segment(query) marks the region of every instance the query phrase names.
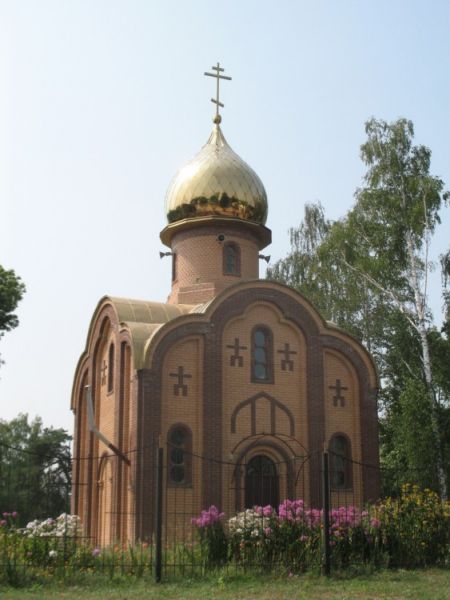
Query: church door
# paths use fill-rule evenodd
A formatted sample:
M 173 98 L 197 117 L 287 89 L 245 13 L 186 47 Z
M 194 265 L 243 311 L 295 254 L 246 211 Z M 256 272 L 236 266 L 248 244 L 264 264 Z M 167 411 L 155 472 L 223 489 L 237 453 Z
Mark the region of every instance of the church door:
M 274 462 L 266 456 L 262 455 L 257 455 L 251 459 L 246 466 L 245 477 L 245 508 L 251 508 L 256 505 L 261 506 L 271 505 L 273 508 L 278 508 L 279 502 L 279 486 L 277 470 Z

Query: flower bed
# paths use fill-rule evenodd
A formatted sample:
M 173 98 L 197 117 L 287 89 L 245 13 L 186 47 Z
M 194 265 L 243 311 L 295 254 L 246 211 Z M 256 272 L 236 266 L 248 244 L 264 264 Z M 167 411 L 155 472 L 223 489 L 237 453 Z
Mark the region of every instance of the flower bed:
M 254 565 L 265 569 L 278 568 L 292 574 L 321 569 L 323 550 L 323 514 L 321 510 L 307 507 L 301 499 L 283 501 L 276 510 L 269 506 L 248 509 L 228 518 L 213 505 L 191 520 L 197 539 L 176 539 L 170 548 L 166 541 L 163 550 L 163 562 L 166 570 L 183 575 L 188 572 L 200 572 L 225 566 L 244 567 Z M 362 510 L 353 506 L 333 508 L 329 513 L 332 567 L 345 569 L 355 564 L 408 568 L 450 564 L 450 504 L 441 502 L 435 492 L 405 485 L 399 498 L 390 498 Z M 18 515 L 15 511 L 0 513 L 0 584 L 23 585 L 56 577 L 95 573 L 104 574 L 111 578 L 117 575 L 134 576 L 151 575 L 154 561 L 154 546 L 146 542 L 133 544 L 112 544 L 106 548 L 95 547 L 80 536 L 80 521 L 77 516 L 64 514 L 57 518 L 31 522 L 24 528 L 17 527 Z
M 415 486 L 405 485 L 399 498 L 391 498 L 362 510 L 354 506 L 343 506 L 329 511 L 329 540 L 333 567 L 344 568 L 356 564 L 368 564 L 376 566 L 414 567 L 449 564 L 450 522 L 450 503 L 441 503 L 437 494 L 429 490 L 421 491 Z M 282 565 L 293 572 L 320 568 L 323 549 L 323 510 L 306 507 L 302 499 L 282 501 L 276 512 L 271 506 L 250 508 L 226 520 L 222 513 L 212 526 L 206 520 L 192 519 L 201 536 L 205 554 L 212 551 L 208 541 L 220 537 L 223 557 L 227 544 L 227 555 L 230 562 L 271 566 Z M 208 533 L 208 529 L 214 526 L 214 537 Z

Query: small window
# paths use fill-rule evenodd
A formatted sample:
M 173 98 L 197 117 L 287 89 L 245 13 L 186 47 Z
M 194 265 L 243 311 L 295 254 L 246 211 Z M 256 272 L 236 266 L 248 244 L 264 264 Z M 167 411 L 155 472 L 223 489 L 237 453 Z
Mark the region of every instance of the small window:
M 348 489 L 352 488 L 351 474 L 352 468 L 350 443 L 347 437 L 343 435 L 338 434 L 333 436 L 329 444 L 330 456 L 330 478 L 331 488 L 339 490 Z
M 252 331 L 252 382 L 273 382 L 273 374 L 272 339 L 272 335 L 269 329 L 265 327 L 259 326 Z
M 172 281 L 174 281 L 176 280 L 178 275 L 177 272 L 177 255 L 178 254 L 174 253 L 172 255 Z
M 107 389 L 109 393 L 110 392 L 113 391 L 114 385 L 114 372 L 115 354 L 115 350 L 114 345 L 115 344 L 111 343 L 109 348 L 108 365 L 108 385 Z
M 229 275 L 240 276 L 240 249 L 238 245 L 233 242 L 229 242 L 224 244 L 223 251 L 223 270 L 225 275 Z
M 192 437 L 191 433 L 187 427 L 181 426 L 175 426 L 169 431 L 168 438 L 168 450 L 169 482 L 174 485 L 185 485 L 191 483 L 191 459 Z

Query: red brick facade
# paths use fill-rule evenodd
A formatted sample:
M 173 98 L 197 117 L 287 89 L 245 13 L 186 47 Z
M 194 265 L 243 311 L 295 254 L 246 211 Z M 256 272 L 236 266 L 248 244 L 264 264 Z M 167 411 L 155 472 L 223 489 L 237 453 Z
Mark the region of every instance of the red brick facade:
M 180 489 L 184 488 L 184 509 L 193 515 L 212 503 L 229 513 L 244 507 L 244 484 L 237 486 L 234 498 L 223 492 L 231 487 L 230 470 L 222 470 L 220 461 L 239 463 L 261 454 L 270 458 L 280 466 L 280 497 L 302 497 L 315 506 L 321 501 L 317 491 L 318 461 L 310 460 L 303 480 L 297 483 L 289 469 L 289 457 L 301 454 L 317 455 L 336 433 L 349 439 L 353 464 L 347 501 L 375 499 L 380 491 L 376 471 L 358 466 L 358 462 L 378 466 L 378 443 L 376 398 L 377 378 L 369 354 L 352 338 L 324 322 L 318 313 L 299 293 L 279 284 L 259 280 L 245 281 L 245 275 L 255 276 L 257 268 L 256 244 L 234 235 L 233 241 L 241 246 L 241 276 L 233 280 L 222 274 L 221 245 L 215 232 L 207 232 L 203 237 L 174 240 L 174 247 L 182 257 L 178 278 L 173 285 L 171 302 L 184 293 L 193 275 L 183 251 L 195 253 L 195 244 L 202 245 L 212 263 L 202 271 L 218 292 L 211 301 L 201 305 L 182 305 L 177 316 L 167 315 L 164 323 L 150 323 L 165 305 L 134 303 L 134 320 L 124 321 L 120 300 L 103 298 L 93 317 L 85 353 L 81 357 L 75 377 L 72 405 L 75 414 L 74 487 L 72 511 L 81 515 L 86 533 L 105 545 L 115 540 L 144 539 L 153 528 L 155 453 L 159 443 L 165 444 L 175 425 L 184 428 L 189 438 L 189 453 L 209 459 L 191 462 L 186 481 L 167 481 L 167 510 L 175 503 Z M 252 371 L 252 336 L 258 327 L 270 332 L 270 378 L 258 382 Z M 130 465 L 116 456 L 87 429 L 85 384 L 93 390 L 96 427 L 130 459 Z M 189 296 L 198 300 L 202 289 Z M 209 300 L 209 291 L 201 300 Z

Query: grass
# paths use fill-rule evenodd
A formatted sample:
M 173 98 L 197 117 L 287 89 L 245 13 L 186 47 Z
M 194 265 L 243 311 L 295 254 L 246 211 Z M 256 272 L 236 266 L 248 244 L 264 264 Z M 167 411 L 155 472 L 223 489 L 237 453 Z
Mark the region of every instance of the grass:
M 295 576 L 273 576 L 253 574 L 219 574 L 200 579 L 191 579 L 187 578 L 182 581 L 165 583 L 158 585 L 150 581 L 121 578 L 113 581 L 102 579 L 95 575 L 87 576 L 76 584 L 51 582 L 47 585 L 22 589 L 0 588 L 0 600 L 37 600 L 44 597 L 50 600 L 91 600 L 176 600 L 211 600 L 335 600 L 409 599 L 420 600 L 450 600 L 450 570 L 428 569 L 412 571 L 382 571 L 367 575 L 335 575 L 328 579 L 311 575 Z

